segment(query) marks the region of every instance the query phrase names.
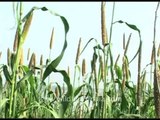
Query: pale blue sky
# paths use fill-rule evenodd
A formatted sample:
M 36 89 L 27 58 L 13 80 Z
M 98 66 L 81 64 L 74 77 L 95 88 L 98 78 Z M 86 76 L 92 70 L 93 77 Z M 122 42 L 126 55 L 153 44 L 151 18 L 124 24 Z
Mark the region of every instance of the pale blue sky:
M 90 38 L 96 38 L 101 44 L 101 23 L 100 18 L 101 14 L 100 12 L 101 2 L 24 2 L 24 14 L 28 12 L 33 6 L 41 7 L 45 6 L 50 9 L 56 12 L 65 17 L 68 21 L 70 28 L 67 38 L 68 42 L 68 46 L 66 52 L 62 61 L 58 67 L 58 69 L 67 69 L 68 66 L 70 66 L 71 77 L 73 80 L 73 75 L 75 59 L 77 48 L 78 43 L 80 36 L 82 39 L 82 48 Z M 31 53 L 35 52 L 37 56 L 37 62 L 39 63 L 40 56 L 42 53 L 45 59 L 49 56 L 49 46 L 51 31 L 54 26 L 55 30 L 55 33 L 52 52 L 52 59 L 54 59 L 60 52 L 63 46 L 64 38 L 64 33 L 63 26 L 60 19 L 57 17 L 53 17 L 51 14 L 40 11 L 35 11 L 31 28 L 26 41 L 24 45 L 24 57 L 25 61 L 27 57 L 27 51 L 29 47 L 31 49 Z M 154 15 L 157 4 L 157 2 L 116 2 L 115 10 L 115 14 L 114 21 L 122 20 L 135 25 L 141 30 L 142 39 L 143 43 L 143 49 L 142 58 L 143 56 L 142 65 L 142 70 L 150 61 L 150 56 L 152 47 L 153 35 L 153 29 Z M 11 2 L 0 2 L 0 51 L 3 51 L 1 60 L 0 58 L 0 63 L 5 63 L 7 57 L 6 53 L 8 46 L 11 50 L 13 48 L 13 44 L 15 32 L 15 29 L 11 30 L 10 28 L 14 26 L 15 21 L 14 20 Z M 131 32 L 132 34 L 131 42 L 129 47 L 128 54 L 129 59 L 131 59 L 137 50 L 139 41 L 138 37 L 138 33 L 130 29 L 123 24 L 115 24 L 113 28 L 112 40 L 113 46 L 114 58 L 115 60 L 119 53 L 122 53 L 123 33 L 126 33 L 126 40 Z M 109 35 L 109 29 L 111 21 L 113 2 L 106 2 L 106 19 L 108 35 Z M 90 68 L 90 61 L 92 57 L 92 49 L 94 42 L 90 46 L 82 55 L 80 59 L 80 65 L 83 58 L 87 58 L 87 67 Z M 137 60 L 130 65 L 132 77 L 134 81 L 137 79 Z M 160 39 L 159 33 L 160 31 L 160 22 L 159 16 L 157 20 L 157 35 L 156 40 L 158 46 Z M 52 74 L 53 78 L 55 79 L 60 75 Z M 158 11 L 158 15 L 160 15 L 160 11 Z M 61 77 L 57 78 L 61 81 Z

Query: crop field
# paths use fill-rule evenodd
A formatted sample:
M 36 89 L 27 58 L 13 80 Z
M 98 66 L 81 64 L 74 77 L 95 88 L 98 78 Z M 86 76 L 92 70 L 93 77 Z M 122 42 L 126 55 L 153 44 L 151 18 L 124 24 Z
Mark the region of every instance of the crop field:
M 159 6 L 159 2 L 155 9 L 153 33 L 153 44 L 149 46 L 152 50 L 150 55 L 150 63 L 144 68 L 142 68 L 142 49 L 143 43 L 140 29 L 135 25 L 122 20 L 114 21 L 114 16 L 115 2 L 113 3 L 113 7 L 111 21 L 107 21 L 106 16 L 106 6 L 107 2 L 101 2 L 101 9 L 99 14 L 101 15 L 101 38 L 98 40 L 91 37 L 83 47 L 81 37 L 77 45 L 77 52 L 75 58 L 73 78 L 70 76 L 70 65 L 68 68 L 60 69 L 57 67 L 61 62 L 66 52 L 68 43 L 67 36 L 70 31 L 70 25 L 65 17 L 53 11 L 46 7 L 32 7 L 25 16 L 23 13 L 23 2 L 16 2 L 13 7 L 13 13 L 15 14 L 16 24 L 16 29 L 13 47 L 12 51 L 8 45 L 6 64 L 1 62 L 0 65 L 0 118 L 160 118 L 160 49 L 160 44 L 157 48 L 156 37 L 156 33 L 157 13 Z M 50 55 L 53 48 L 54 41 L 55 29 L 53 28 L 51 32 L 50 39 L 46 44 L 49 44 L 49 57 L 45 59 L 42 54 L 39 61 L 37 58 L 35 52 L 31 52 L 29 48 L 27 54 L 24 53 L 23 48 L 32 25 L 34 13 L 36 11 L 40 11 L 43 13 L 47 12 L 54 17 L 58 17 L 63 26 L 64 32 L 64 38 L 61 42 L 63 47 L 59 55 L 53 58 Z M 114 50 L 112 47 L 112 35 L 114 32 L 113 26 L 116 24 L 122 24 L 137 34 L 139 38 L 138 49 L 135 49 L 132 59 L 128 59 L 127 49 L 132 46 L 130 42 L 132 38 L 132 33 L 127 36 L 124 32 L 122 40 L 123 38 L 123 54 L 119 54 L 116 58 L 116 60 L 113 59 L 113 54 Z M 92 59 L 88 65 L 85 58 L 81 58 L 82 53 L 84 53 L 92 41 L 95 43 L 91 52 Z M 62 75 L 62 85 L 56 82 L 54 84 L 50 81 L 52 72 Z M 130 65 L 133 61 L 136 62 L 137 68 L 137 76 L 132 76 L 136 81 L 135 83 L 131 79 L 131 73 Z M 106 21 L 111 23 L 110 28 L 106 28 Z M 28 65 L 23 62 L 25 58 L 27 58 Z M 146 73 L 146 68 L 150 68 L 150 72 Z M 5 55 L 1 51 L 0 56 Z M 86 69 L 86 66 L 90 67 L 90 70 Z M 146 77 L 147 73 L 150 77 Z M 78 60 L 82 59 L 82 62 Z

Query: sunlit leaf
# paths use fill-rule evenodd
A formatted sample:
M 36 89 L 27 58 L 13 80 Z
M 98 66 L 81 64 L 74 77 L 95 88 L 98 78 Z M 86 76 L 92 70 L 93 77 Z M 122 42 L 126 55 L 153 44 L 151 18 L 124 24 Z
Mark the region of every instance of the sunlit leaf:
M 4 98 L 0 100 L 0 108 L 2 108 L 2 106 L 10 99 L 6 98 Z
M 122 71 L 120 67 L 116 65 L 115 67 L 115 71 L 118 78 L 118 79 L 122 80 Z

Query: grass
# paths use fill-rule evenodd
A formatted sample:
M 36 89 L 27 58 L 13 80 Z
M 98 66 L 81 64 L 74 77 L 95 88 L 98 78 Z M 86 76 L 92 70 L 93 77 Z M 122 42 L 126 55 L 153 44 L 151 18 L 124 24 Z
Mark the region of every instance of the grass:
M 92 38 L 87 42 L 85 46 L 81 46 L 82 39 L 80 37 L 77 49 L 77 53 L 75 56 L 75 61 L 74 78 L 70 77 L 70 73 L 69 66 L 67 70 L 56 69 L 61 61 L 67 47 L 67 35 L 69 31 L 69 24 L 66 18 L 56 13 L 45 7 L 33 7 L 23 18 L 23 3 L 21 2 L 15 4 L 16 8 L 14 12 L 16 14 L 17 26 L 12 52 L 8 47 L 7 54 L 7 64 L 0 64 L 0 117 L 3 118 L 160 118 L 160 105 L 159 101 L 160 97 L 159 88 L 159 54 L 160 48 L 157 49 L 155 43 L 157 10 L 158 12 L 159 2 L 155 12 L 153 45 L 151 57 L 151 63 L 142 70 L 141 66 L 142 62 L 142 47 L 143 45 L 141 37 L 141 32 L 137 26 L 121 20 L 114 21 L 114 16 L 115 2 L 113 5 L 112 17 L 109 37 L 107 32 L 105 14 L 105 5 L 108 3 L 102 2 L 101 5 L 101 20 L 102 40 L 101 45 L 97 39 Z M 50 51 L 46 63 L 45 62 L 42 54 L 39 63 L 36 57 L 36 53 L 30 53 L 30 47 L 28 50 L 27 59 L 30 63 L 26 66 L 23 62 L 24 58 L 23 47 L 28 33 L 32 24 L 32 18 L 35 10 L 39 10 L 43 12 L 48 11 L 52 16 L 59 17 L 64 27 L 64 44 L 61 52 L 55 59 L 51 58 L 51 51 L 53 47 L 54 34 L 54 28 L 52 29 L 51 34 L 49 47 Z M 119 59 L 121 54 L 118 55 L 116 60 L 114 61 L 112 53 L 114 51 L 111 46 L 112 42 L 112 32 L 114 32 L 113 26 L 117 24 L 124 24 L 130 29 L 131 29 L 139 35 L 139 47 L 134 56 L 129 62 L 127 55 L 127 51 L 130 46 L 130 41 L 132 36 L 132 32 L 128 37 L 128 41 L 123 33 L 123 48 L 124 52 L 122 55 L 122 60 Z M 82 63 L 80 63 L 81 54 L 85 52 L 86 47 L 90 44 L 91 41 L 95 41 L 95 45 L 93 48 L 92 58 L 90 64 L 86 64 L 86 58 L 83 58 Z M 50 75 L 52 72 L 61 74 L 63 77 L 63 86 L 61 86 L 57 83 L 54 83 L 55 87 L 52 88 L 53 83 L 50 83 Z M 137 80 L 137 84 L 135 84 L 129 79 L 131 78 L 130 63 L 136 60 L 137 56 L 138 75 L 133 77 Z M 146 68 L 151 65 L 150 80 L 146 77 Z M 86 66 L 91 66 L 91 71 L 88 71 Z M 44 82 L 48 78 L 48 83 Z M 75 86 L 75 82 L 78 82 L 77 86 Z M 73 83 L 70 82 L 73 79 Z M 152 83 L 152 79 L 155 81 Z M 2 84 L 4 80 L 5 84 Z

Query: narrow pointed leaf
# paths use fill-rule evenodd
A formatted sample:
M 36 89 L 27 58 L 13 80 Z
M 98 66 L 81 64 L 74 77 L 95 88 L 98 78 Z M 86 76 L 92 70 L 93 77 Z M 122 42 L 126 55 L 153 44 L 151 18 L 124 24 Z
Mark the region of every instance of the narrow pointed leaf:
M 77 94 L 78 96 L 78 94 L 85 85 L 86 84 L 84 84 L 80 86 L 75 90 L 74 95 L 75 98 Z
M 9 100 L 8 98 L 4 98 L 0 100 L 0 110 L 4 104 Z
M 62 59 L 65 51 L 67 47 L 67 38 L 66 40 L 68 29 L 69 31 L 69 25 L 66 19 L 62 16 L 60 16 L 61 19 L 63 23 L 65 31 L 65 39 L 63 48 L 59 56 L 51 62 L 45 70 L 43 76 L 43 80 L 45 80 L 47 76 L 49 76 L 52 71 L 52 69 L 56 68 Z
M 11 80 L 12 79 L 10 74 L 6 65 L 4 65 L 3 68 L 3 72 L 6 79 L 10 84 L 12 83 Z
M 2 95 L 3 87 L 3 83 L 1 73 L 0 75 L 0 95 Z M 1 99 L 1 98 L 0 97 L 0 99 Z
M 121 109 L 123 111 L 127 109 L 128 105 L 127 99 L 126 98 L 123 92 L 122 91 L 122 96 Z

